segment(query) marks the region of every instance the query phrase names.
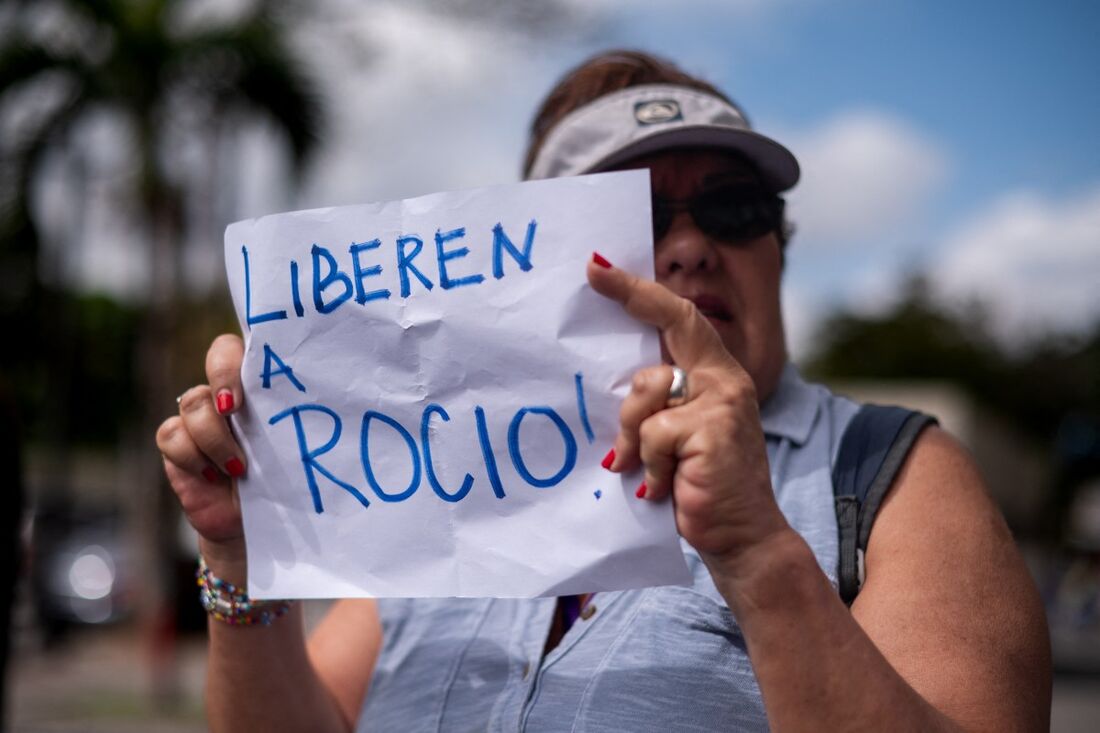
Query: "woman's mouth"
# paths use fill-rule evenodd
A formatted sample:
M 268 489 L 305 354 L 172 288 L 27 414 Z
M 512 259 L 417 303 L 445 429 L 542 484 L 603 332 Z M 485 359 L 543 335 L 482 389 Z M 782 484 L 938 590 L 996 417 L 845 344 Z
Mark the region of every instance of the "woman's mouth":
M 703 316 L 709 320 L 727 323 L 732 320 L 732 315 L 724 302 L 719 298 L 707 295 L 698 295 L 689 298 Z

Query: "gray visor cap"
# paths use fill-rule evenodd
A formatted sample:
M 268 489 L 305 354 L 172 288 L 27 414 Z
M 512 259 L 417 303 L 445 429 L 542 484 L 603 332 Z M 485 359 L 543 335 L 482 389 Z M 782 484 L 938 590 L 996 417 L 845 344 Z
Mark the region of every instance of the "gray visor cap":
M 785 191 L 797 183 L 800 173 L 798 162 L 789 150 L 774 140 L 753 131 L 739 109 L 708 93 L 677 85 L 655 84 L 634 86 L 606 95 L 569 113 L 548 134 L 527 176 L 532 179 L 578 175 L 607 169 L 637 156 L 677 148 L 719 148 L 739 153 L 757 168 L 766 186 L 775 192 Z

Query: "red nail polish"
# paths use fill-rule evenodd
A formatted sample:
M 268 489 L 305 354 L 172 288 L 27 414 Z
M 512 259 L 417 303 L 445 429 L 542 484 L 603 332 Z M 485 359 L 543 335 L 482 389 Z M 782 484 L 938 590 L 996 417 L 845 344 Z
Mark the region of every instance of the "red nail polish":
M 245 470 L 242 462 L 238 458 L 234 457 L 226 462 L 225 467 L 230 476 L 234 477 L 234 478 L 242 476 Z
M 615 459 L 616 453 L 613 447 L 606 455 L 601 462 L 601 466 L 605 469 L 610 470 L 611 466 Z
M 611 263 L 598 253 L 593 251 L 592 261 L 596 264 L 604 268 L 610 269 L 612 267 Z
M 645 497 L 647 491 L 647 487 L 645 482 L 643 481 L 638 488 L 635 494 L 637 498 L 642 499 Z
M 210 483 L 216 483 L 218 479 L 218 474 L 214 468 L 208 466 L 203 468 L 201 473 L 206 480 Z
M 234 400 L 232 392 L 228 390 L 221 390 L 216 397 L 216 408 L 219 413 L 224 414 L 232 410 L 234 406 Z

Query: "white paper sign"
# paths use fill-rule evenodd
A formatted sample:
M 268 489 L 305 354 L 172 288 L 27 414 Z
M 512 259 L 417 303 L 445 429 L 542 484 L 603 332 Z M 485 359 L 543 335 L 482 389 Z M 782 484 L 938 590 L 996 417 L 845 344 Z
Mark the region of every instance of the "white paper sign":
M 653 277 L 648 171 L 631 171 L 436 194 L 402 201 L 278 214 L 230 225 L 224 238 L 228 277 L 246 346 L 242 375 L 246 401 L 232 423 L 249 462 L 239 487 L 247 541 L 249 592 L 255 598 L 474 596 L 519 597 L 568 594 L 690 582 L 668 501 L 657 505 L 634 498 L 642 474 L 614 475 L 599 465 L 616 436 L 619 408 L 635 369 L 660 362 L 657 334 L 590 289 L 584 271 L 594 249 L 630 272 Z

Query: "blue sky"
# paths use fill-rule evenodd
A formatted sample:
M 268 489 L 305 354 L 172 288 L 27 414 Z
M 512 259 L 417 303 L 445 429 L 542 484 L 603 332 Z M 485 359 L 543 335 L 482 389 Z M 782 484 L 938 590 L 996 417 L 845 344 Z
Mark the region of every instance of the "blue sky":
M 560 73 L 595 50 L 616 46 L 652 50 L 717 83 L 745 106 L 757 128 L 791 147 L 803 165 L 803 180 L 789 198 L 798 231 L 788 260 L 785 309 L 796 354 L 806 352 L 820 313 L 839 305 L 870 310 L 887 306 L 907 271 L 927 271 L 945 299 L 984 298 L 1006 339 L 1089 326 L 1100 316 L 1100 84 L 1100 4 L 1079 1 L 1054 3 L 876 0 L 554 0 L 566 19 L 549 32 L 515 30 L 494 17 L 445 12 L 429 0 L 325 0 L 294 34 L 326 92 L 332 114 L 325 142 L 302 188 L 290 189 L 277 138 L 262 130 L 240 133 L 231 154 L 220 155 L 222 189 L 207 197 L 216 202 L 191 250 L 192 281 L 205 284 L 220 281 L 220 233 L 226 222 L 274 211 L 382 200 L 515 180 L 532 110 Z M 84 279 L 91 285 L 124 289 L 142 257 L 122 253 L 116 224 L 86 248 Z M 195 156 L 197 178 L 210 157 Z
M 976 218 L 1007 239 L 1031 238 L 1036 248 L 1052 246 L 1039 224 L 1066 215 L 1080 219 L 1075 233 L 1100 253 L 1100 218 L 1089 216 L 1100 181 L 1100 42 L 1100 4 L 1081 2 L 920 2 L 897 0 L 839 0 L 835 2 L 780 0 L 776 2 L 690 3 L 682 13 L 654 3 L 620 3 L 620 22 L 609 24 L 608 41 L 656 50 L 711 78 L 744 105 L 762 132 L 784 131 L 814 136 L 814 129 L 857 111 L 897 126 L 918 145 L 913 159 L 935 157 L 939 164 L 925 185 L 912 192 L 909 215 L 862 232 L 849 231 L 844 243 L 806 222 L 794 244 L 789 284 L 802 293 L 802 305 L 883 303 L 900 273 L 915 267 L 932 270 L 959 243 L 960 231 L 974 230 Z M 1100 254 L 1088 255 L 1086 242 L 1071 244 L 1066 266 L 1052 265 L 1060 278 L 1073 260 L 1079 299 L 1053 301 L 1033 319 L 1008 302 L 1002 309 L 1006 333 L 1022 326 L 1025 333 L 1080 326 L 1100 313 L 1096 284 L 1100 282 Z M 1016 278 L 1042 264 L 1020 252 Z M 1002 293 L 984 292 L 986 298 L 1012 300 L 1014 283 L 1006 276 Z M 946 278 L 964 298 L 967 284 L 982 276 Z M 843 172 L 817 171 L 835 186 L 847 185 Z M 1017 217 L 1018 238 L 1004 219 L 1029 207 L 1038 210 Z M 983 258 L 974 253 L 954 266 L 979 267 Z M 975 244 L 985 257 L 995 256 L 996 242 Z M 851 293 L 852 276 L 864 295 Z M 990 220 L 989 210 L 1001 213 L 1001 219 Z M 908 176 L 905 166 L 893 175 Z
M 947 145 L 958 163 L 951 197 L 957 207 L 970 206 L 1009 185 L 1038 185 L 1058 195 L 1095 180 L 1100 169 L 1100 140 L 1097 123 L 1100 112 L 1100 4 L 1081 2 L 920 2 L 896 0 L 840 0 L 836 2 L 815 2 L 784 10 L 782 1 L 750 27 L 736 23 L 700 23 L 698 16 L 674 17 L 634 15 L 639 26 L 633 39 L 673 55 L 697 42 L 705 51 L 704 61 L 715 61 L 715 79 L 760 110 L 757 115 L 803 126 L 852 105 L 874 105 L 903 116 Z

